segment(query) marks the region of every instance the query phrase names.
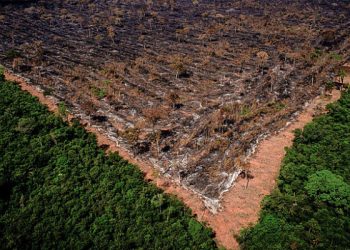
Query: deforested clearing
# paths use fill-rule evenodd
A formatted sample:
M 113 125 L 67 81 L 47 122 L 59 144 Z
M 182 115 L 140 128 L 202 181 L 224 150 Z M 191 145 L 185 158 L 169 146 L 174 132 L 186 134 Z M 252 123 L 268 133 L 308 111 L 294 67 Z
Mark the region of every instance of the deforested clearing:
M 79 0 L 8 0 L 0 2 L 0 62 L 11 76 L 25 81 L 28 85 L 43 94 L 42 101 L 47 97 L 86 127 L 107 139 L 108 143 L 102 147 L 115 147 L 123 157 L 137 163 L 141 170 L 147 172 L 146 179 L 153 180 L 167 192 L 175 194 L 187 204 L 198 217 L 212 226 L 225 246 L 232 247 L 233 234 L 257 219 L 261 199 L 273 189 L 284 152 L 281 148 L 275 150 L 273 146 L 291 146 L 293 134 L 288 129 L 291 124 L 303 126 L 313 118 L 326 113 L 325 101 L 319 106 L 313 106 L 320 97 L 323 101 L 335 89 L 342 90 L 347 88 L 350 54 L 350 2 L 344 0 L 332 1 L 299 1 L 207 0 L 137 0 L 133 1 Z M 263 157 L 268 162 L 255 162 L 256 154 L 263 142 L 281 134 L 281 130 L 289 133 L 286 141 L 269 145 L 276 154 L 272 160 Z M 265 176 L 268 184 L 253 191 L 257 183 L 263 184 Z M 307 112 L 307 120 L 298 123 L 299 116 Z M 244 210 L 240 205 L 251 204 L 252 208 Z M 227 222 L 228 228 L 221 232 L 223 222 Z M 335 100 L 339 92 L 329 100 Z M 152 169 L 145 171 L 144 166 Z

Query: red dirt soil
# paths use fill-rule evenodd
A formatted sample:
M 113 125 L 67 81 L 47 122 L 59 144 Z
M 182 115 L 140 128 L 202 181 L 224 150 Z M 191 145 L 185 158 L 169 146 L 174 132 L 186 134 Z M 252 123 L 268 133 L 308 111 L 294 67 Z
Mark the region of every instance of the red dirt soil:
M 272 191 L 276 184 L 276 179 L 280 169 L 281 162 L 285 154 L 285 147 L 291 146 L 294 136 L 293 131 L 298 128 L 302 128 L 313 119 L 313 115 L 319 110 L 324 108 L 327 104 L 335 101 L 340 98 L 340 92 L 334 89 L 329 97 L 316 97 L 305 110 L 298 115 L 297 119 L 290 124 L 283 130 L 275 134 L 270 136 L 259 144 L 257 150 L 251 157 L 249 161 L 250 165 L 250 170 L 254 177 L 247 186 L 247 179 L 239 178 L 233 187 L 226 193 L 225 193 L 221 202 L 222 208 L 218 213 L 212 214 L 204 205 L 200 197 L 167 178 L 158 175 L 150 165 L 140 161 L 102 134 L 97 128 L 86 126 L 86 129 L 96 135 L 99 145 L 106 144 L 110 146 L 108 151 L 118 152 L 120 156 L 139 167 L 145 174 L 145 179 L 151 181 L 167 193 L 175 195 L 191 208 L 197 219 L 205 223 L 214 230 L 218 244 L 228 249 L 238 249 L 239 247 L 234 237 L 242 229 L 258 221 L 261 199 Z M 5 76 L 7 80 L 18 82 L 22 89 L 37 97 L 41 103 L 45 104 L 52 112 L 58 112 L 58 107 L 54 100 L 45 96 L 40 90 L 29 84 L 21 77 L 14 75 L 9 72 L 5 72 Z M 68 119 L 73 119 L 71 115 Z

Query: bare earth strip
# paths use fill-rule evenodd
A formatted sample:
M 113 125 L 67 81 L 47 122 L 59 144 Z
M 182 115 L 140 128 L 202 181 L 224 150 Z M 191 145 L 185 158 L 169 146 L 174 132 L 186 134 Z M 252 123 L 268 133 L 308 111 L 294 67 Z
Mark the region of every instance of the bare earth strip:
M 166 178 L 158 175 L 150 165 L 140 161 L 124 149 L 119 147 L 96 128 L 86 125 L 86 129 L 96 135 L 99 145 L 108 144 L 110 151 L 118 152 L 120 156 L 139 167 L 145 174 L 145 179 L 151 181 L 166 192 L 175 195 L 185 203 L 190 208 L 200 221 L 204 222 L 208 225 L 215 231 L 218 244 L 230 249 L 238 249 L 238 245 L 233 236 L 238 233 L 243 228 L 257 221 L 260 208 L 260 203 L 264 196 L 270 193 L 275 186 L 281 163 L 285 153 L 285 147 L 291 146 L 294 137 L 293 131 L 298 128 L 303 128 L 306 124 L 312 120 L 313 116 L 317 110 L 323 109 L 327 104 L 335 101 L 340 98 L 340 92 L 335 90 L 327 97 L 321 97 L 315 98 L 305 110 L 288 126 L 283 130 L 269 137 L 260 143 L 255 153 L 250 159 L 251 170 L 254 178 L 249 181 L 248 188 L 246 179 L 239 178 L 235 185 L 224 196 L 222 202 L 222 210 L 215 214 L 213 214 L 206 208 L 199 196 Z M 28 83 L 22 78 L 7 71 L 5 74 L 6 79 L 17 82 L 22 88 L 38 98 L 40 102 L 48 106 L 49 110 L 53 112 L 58 112 L 57 103 L 52 99 L 46 96 L 38 89 Z

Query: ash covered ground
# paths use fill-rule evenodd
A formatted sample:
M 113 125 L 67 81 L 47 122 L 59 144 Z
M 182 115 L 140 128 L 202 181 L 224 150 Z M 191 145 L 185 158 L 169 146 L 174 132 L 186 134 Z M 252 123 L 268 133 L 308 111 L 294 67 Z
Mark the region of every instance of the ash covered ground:
M 264 136 L 279 130 L 311 99 L 327 90 L 338 73 L 338 67 L 349 59 L 350 5 L 349 1 L 230 1 L 226 0 L 208 1 L 133 1 L 53 0 L 49 1 L 9 1 L 0 3 L 0 63 L 31 80 L 32 84 L 40 86 L 46 94 L 54 96 L 65 103 L 76 116 L 97 126 L 119 145 L 130 151 L 135 157 L 151 162 L 158 171 L 196 192 L 213 204 L 218 201 L 222 193 L 230 187 L 242 169 L 249 168 L 245 161 L 259 140 Z

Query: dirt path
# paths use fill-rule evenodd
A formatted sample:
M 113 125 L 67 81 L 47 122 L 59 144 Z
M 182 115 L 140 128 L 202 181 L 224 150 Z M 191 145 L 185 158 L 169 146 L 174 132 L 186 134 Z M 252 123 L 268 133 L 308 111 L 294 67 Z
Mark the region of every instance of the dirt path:
M 87 130 L 96 134 L 99 145 L 106 144 L 110 146 L 109 150 L 118 152 L 120 156 L 139 167 L 145 174 L 145 179 L 153 182 L 167 193 L 174 194 L 190 207 L 199 220 L 205 222 L 215 231 L 217 242 L 228 249 L 238 249 L 238 244 L 232 235 L 239 233 L 239 230 L 258 220 L 258 214 L 260 210 L 260 203 L 263 197 L 271 192 L 275 185 L 275 180 L 278 174 L 281 162 L 285 153 L 284 147 L 291 146 L 293 138 L 293 131 L 298 128 L 303 128 L 307 123 L 311 121 L 315 112 L 319 107 L 323 107 L 327 104 L 336 101 L 340 96 L 340 91 L 333 91 L 331 97 L 327 98 L 318 97 L 298 116 L 297 120 L 280 132 L 271 136 L 259 144 L 257 150 L 250 160 L 252 174 L 254 178 L 250 180 L 248 188 L 246 188 L 246 179 L 238 179 L 234 187 L 224 195 L 222 202 L 223 209 L 216 214 L 212 214 L 205 207 L 199 196 L 166 178 L 157 175 L 151 165 L 139 160 L 122 148 L 119 147 L 96 128 L 87 126 Z M 40 90 L 29 84 L 22 78 L 6 71 L 5 77 L 9 80 L 18 82 L 22 89 L 27 91 L 38 98 L 40 102 L 48 106 L 49 110 L 57 113 L 58 108 L 54 100 L 44 95 Z

